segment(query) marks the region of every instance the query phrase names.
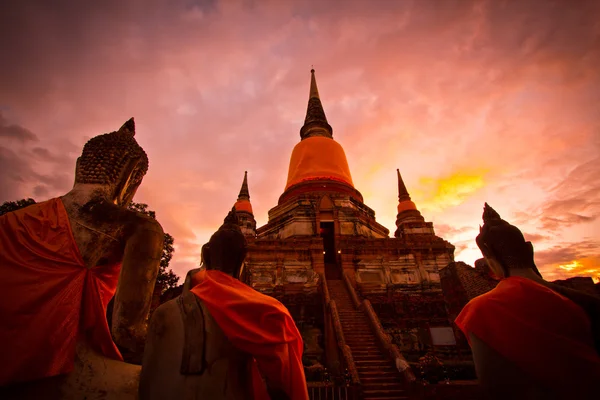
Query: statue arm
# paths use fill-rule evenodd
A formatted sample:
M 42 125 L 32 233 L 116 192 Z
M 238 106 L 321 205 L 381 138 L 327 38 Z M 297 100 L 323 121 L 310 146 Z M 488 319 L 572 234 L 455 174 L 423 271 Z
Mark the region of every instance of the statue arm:
M 143 342 L 146 334 L 147 325 L 146 321 L 151 303 L 154 288 L 159 268 L 163 247 L 164 233 L 159 223 L 154 220 L 144 218 L 141 222 L 136 223 L 133 233 L 128 237 L 125 245 L 123 261 L 115 298 L 112 325 L 112 331 L 116 344 L 132 351 L 136 351 Z

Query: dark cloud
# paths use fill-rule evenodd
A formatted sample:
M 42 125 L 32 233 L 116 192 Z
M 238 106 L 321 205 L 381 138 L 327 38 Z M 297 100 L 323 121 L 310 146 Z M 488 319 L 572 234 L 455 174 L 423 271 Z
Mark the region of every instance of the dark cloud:
M 61 154 L 42 147 L 35 147 L 31 148 L 32 142 L 39 142 L 38 136 L 26 128 L 14 124 L 10 124 L 3 118 L 1 128 L 3 133 L 0 137 L 0 185 L 0 201 L 18 200 L 20 198 L 35 195 L 37 201 L 42 200 L 49 195 L 67 191 L 72 183 L 72 175 L 67 172 L 67 166 L 74 164 L 72 157 L 65 153 Z M 61 140 L 57 143 L 62 146 L 62 151 L 70 149 L 68 141 Z M 17 144 L 11 140 L 17 138 Z
M 29 141 L 38 141 L 37 137 L 34 133 L 27 129 L 19 125 L 15 124 L 9 124 L 7 120 L 3 117 L 2 111 L 0 111 L 0 137 L 17 139 L 17 140 L 22 142 Z
M 541 267 L 550 266 L 558 264 L 564 264 L 572 262 L 579 259 L 585 258 L 600 257 L 600 242 L 592 240 L 584 240 L 576 243 L 562 243 L 552 247 L 549 250 L 535 251 L 535 258 L 536 264 Z
M 555 232 L 573 225 L 594 222 L 600 215 L 600 157 L 579 165 L 570 172 L 565 179 L 558 183 L 551 194 L 549 201 L 542 205 L 540 219 L 542 229 Z
M 46 185 L 38 185 L 34 187 L 33 192 L 35 196 L 35 198 L 45 198 L 49 197 L 49 191 Z

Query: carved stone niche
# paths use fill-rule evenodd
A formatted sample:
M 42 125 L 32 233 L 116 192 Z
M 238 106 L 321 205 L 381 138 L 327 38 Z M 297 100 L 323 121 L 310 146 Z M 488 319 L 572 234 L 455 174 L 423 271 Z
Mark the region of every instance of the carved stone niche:
M 375 266 L 375 268 L 368 268 L 368 266 L 364 266 L 367 268 L 361 268 L 356 271 L 356 281 L 357 285 L 362 293 L 365 294 L 381 293 L 387 291 L 387 285 L 388 281 L 384 270 L 379 266 Z
M 312 270 L 310 262 L 285 262 L 283 269 L 283 284 L 304 284 L 311 283 L 314 279 L 314 271 Z
M 417 269 L 403 268 L 398 269 L 391 269 L 390 273 L 393 284 L 406 285 L 415 285 L 420 283 L 419 275 Z
M 256 289 L 271 289 L 275 287 L 276 283 L 276 268 L 275 263 L 261 263 L 260 265 L 256 265 L 256 264 L 249 266 L 250 280 L 250 286 Z

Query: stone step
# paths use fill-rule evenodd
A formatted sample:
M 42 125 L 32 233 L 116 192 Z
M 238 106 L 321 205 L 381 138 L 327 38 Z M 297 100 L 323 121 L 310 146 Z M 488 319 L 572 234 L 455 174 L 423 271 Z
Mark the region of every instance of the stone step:
M 397 374 L 386 374 L 388 375 L 372 376 L 367 376 L 360 378 L 362 386 L 368 386 L 377 384 L 381 384 L 385 385 L 390 384 L 402 384 L 401 380 Z
M 373 375 L 373 374 L 377 375 L 386 373 L 393 374 L 397 374 L 397 370 L 393 367 L 391 365 L 386 367 L 384 366 L 365 366 L 357 365 L 356 368 L 359 375 L 368 374 Z
M 364 383 L 361 376 L 361 385 L 364 390 L 389 389 L 404 390 L 406 389 L 403 383 L 398 380 L 394 381 L 383 382 L 383 381 L 371 383 Z
M 344 335 L 347 339 L 355 338 L 364 339 L 375 340 L 375 336 L 370 332 L 364 331 L 366 332 L 357 332 L 353 330 L 347 330 L 343 329 Z
M 410 398 L 406 396 L 406 391 L 402 389 L 376 389 L 374 390 L 363 390 L 364 399 L 379 398 L 384 397 L 398 399 L 406 399 Z
M 379 350 L 377 343 L 373 342 L 367 342 L 367 343 L 351 341 L 350 340 L 346 340 L 346 344 L 352 349 L 361 350 L 368 350 L 375 349 Z
M 377 347 L 379 343 L 374 339 L 357 339 L 353 337 L 348 337 L 344 339 L 346 339 L 346 343 L 351 346 L 354 345 L 368 346 L 369 345 L 372 347 Z
M 364 349 L 359 349 L 357 348 L 352 350 L 353 355 L 361 356 L 370 355 L 382 355 L 382 354 L 379 349 L 380 348 L 376 348 L 376 350 Z
M 379 368 L 375 368 L 363 369 L 359 372 L 357 367 L 357 369 L 358 375 L 362 381 L 363 376 L 367 378 L 371 377 L 372 376 L 398 376 L 398 371 L 395 369 L 387 369 L 383 370 Z
M 363 385 L 363 390 L 378 390 L 376 389 L 385 390 L 405 390 L 404 385 L 403 387 L 402 383 L 396 382 L 383 382 L 371 384 L 365 384 L 361 381 L 362 387 Z
M 357 338 L 353 336 L 348 335 L 344 335 L 347 343 L 348 345 L 357 344 L 367 344 L 373 346 L 377 346 L 379 343 L 373 337 Z
M 379 361 L 381 360 L 381 356 L 380 355 L 362 356 L 352 354 L 352 358 L 354 358 L 354 362 L 362 364 L 362 363 Z
M 356 363 L 361 366 L 379 366 L 377 365 L 391 366 L 391 362 L 392 361 L 381 358 L 377 358 L 379 359 L 360 359 L 362 360 L 355 359 Z

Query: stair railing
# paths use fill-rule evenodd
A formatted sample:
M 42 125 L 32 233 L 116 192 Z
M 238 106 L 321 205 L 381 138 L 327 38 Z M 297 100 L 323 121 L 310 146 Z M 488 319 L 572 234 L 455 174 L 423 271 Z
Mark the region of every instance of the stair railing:
M 393 344 L 391 338 L 385 331 L 369 300 L 365 299 L 363 302 L 364 310 L 368 317 L 376 337 L 384 351 L 394 362 L 396 367 L 401 374 L 406 384 L 412 386 L 416 381 L 415 376 L 410 366 L 402 355 L 397 345 Z
M 351 385 L 358 390 L 361 384 L 359 377 L 350 347 L 346 343 L 340 319 L 335 301 L 330 298 L 330 296 L 325 275 L 321 275 L 322 280 L 324 301 L 326 302 L 326 308 L 331 319 L 338 345 L 338 349 L 342 356 L 345 365 L 351 378 Z
M 351 298 L 354 305 L 355 309 L 360 309 L 361 305 L 361 303 L 355 290 L 346 272 L 342 270 L 343 280 L 344 282 L 348 292 L 349 292 Z

